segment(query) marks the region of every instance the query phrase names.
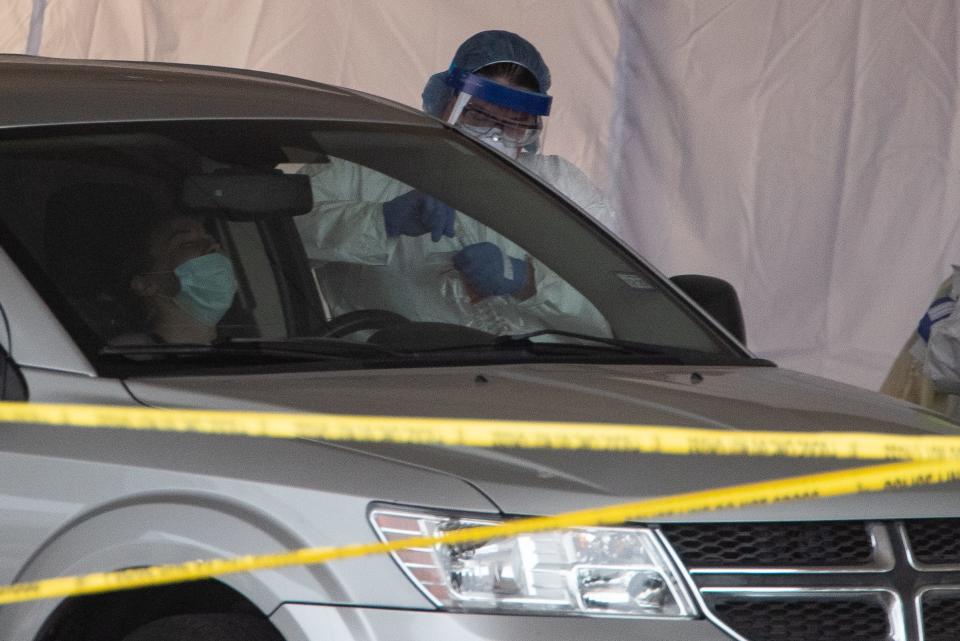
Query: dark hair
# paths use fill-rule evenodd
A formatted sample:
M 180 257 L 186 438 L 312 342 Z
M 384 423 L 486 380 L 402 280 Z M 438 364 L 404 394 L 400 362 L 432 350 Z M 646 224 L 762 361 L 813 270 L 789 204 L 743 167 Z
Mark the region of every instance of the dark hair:
M 476 74 L 491 79 L 503 79 L 519 87 L 532 91 L 540 91 L 539 83 L 531 71 L 525 67 L 517 63 L 511 62 L 498 62 L 482 67 L 475 71 Z
M 166 227 L 176 220 L 185 218 L 194 220 L 207 227 L 203 218 L 180 211 L 171 211 L 148 218 L 141 219 L 136 227 L 127 228 L 128 238 L 125 247 L 125 255 L 120 264 L 121 281 L 126 288 L 133 277 L 150 271 L 157 258 L 154 254 L 154 247 L 158 234 L 164 231 Z
M 139 228 L 131 231 L 125 246 L 125 255 L 120 263 L 120 269 L 121 279 L 125 289 L 129 289 L 129 284 L 133 277 L 142 274 L 151 270 L 155 259 L 151 252 L 154 236 L 170 218 L 166 216 L 157 216 L 150 219 L 143 220 Z
M 150 332 L 149 321 L 150 311 L 147 301 L 132 290 L 130 285 L 134 278 L 151 271 L 157 259 L 154 253 L 154 244 L 165 227 L 178 218 L 194 218 L 196 217 L 177 211 L 140 219 L 138 228 L 128 230 L 129 239 L 125 247 L 126 253 L 120 264 L 121 280 L 123 287 L 120 293 L 120 298 L 126 307 L 128 315 L 128 331 Z

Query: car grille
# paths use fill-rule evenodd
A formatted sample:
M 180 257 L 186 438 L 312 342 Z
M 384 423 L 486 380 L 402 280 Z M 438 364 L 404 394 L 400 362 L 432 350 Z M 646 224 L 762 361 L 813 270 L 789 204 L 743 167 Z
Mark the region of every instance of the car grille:
M 690 563 L 723 567 L 752 566 L 814 566 L 860 564 L 868 562 L 873 552 L 870 536 L 861 523 L 839 523 L 827 528 L 813 528 L 806 525 L 788 524 L 723 524 L 707 527 L 687 525 L 669 527 L 669 540 L 681 558 Z
M 922 604 L 924 615 L 925 641 L 957 641 L 960 637 L 958 633 L 960 629 L 960 592 L 943 591 L 943 593 L 931 592 L 924 594 L 922 598 Z
M 763 600 L 740 598 L 719 598 L 710 603 L 715 613 L 730 626 L 749 639 L 789 639 L 793 641 L 821 641 L 825 638 L 852 641 L 873 641 L 890 638 L 890 631 L 884 607 L 881 603 L 844 599 L 820 599 L 816 600 L 778 599 Z
M 663 525 L 660 532 L 696 585 L 709 616 L 735 638 L 745 641 L 960 641 L 960 519 L 927 519 L 889 522 L 734 523 Z
M 914 557 L 919 563 L 935 565 L 940 564 L 960 565 L 960 530 L 958 526 L 959 520 L 936 520 L 912 521 L 905 523 L 905 528 L 911 544 Z

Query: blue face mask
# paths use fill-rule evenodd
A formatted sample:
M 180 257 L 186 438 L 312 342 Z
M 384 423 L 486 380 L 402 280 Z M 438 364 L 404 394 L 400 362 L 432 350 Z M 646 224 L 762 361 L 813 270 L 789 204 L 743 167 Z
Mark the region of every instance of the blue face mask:
M 227 311 L 231 305 L 238 286 L 231 261 L 225 255 L 218 253 L 210 253 L 186 261 L 173 270 L 180 282 L 180 291 L 174 299 L 176 304 L 200 323 L 209 327 L 215 326 Z

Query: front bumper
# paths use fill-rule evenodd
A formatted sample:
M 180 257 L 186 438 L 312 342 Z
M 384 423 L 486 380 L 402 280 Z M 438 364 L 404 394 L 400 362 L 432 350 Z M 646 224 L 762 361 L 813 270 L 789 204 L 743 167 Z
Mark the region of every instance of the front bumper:
M 284 604 L 270 618 L 287 641 L 615 641 L 732 641 L 730 637 L 706 620 L 658 621 L 654 620 L 575 617 L 458 614 L 435 611 L 392 610 L 363 607 L 346 607 L 299 604 Z

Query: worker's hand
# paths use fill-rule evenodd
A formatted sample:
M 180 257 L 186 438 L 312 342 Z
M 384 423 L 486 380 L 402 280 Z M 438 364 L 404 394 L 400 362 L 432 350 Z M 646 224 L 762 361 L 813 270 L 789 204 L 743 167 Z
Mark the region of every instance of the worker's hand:
M 389 237 L 402 235 L 414 237 L 430 233 L 432 242 L 438 242 L 442 236 L 453 238 L 455 213 L 451 207 L 431 196 L 413 190 L 382 204 L 386 232 Z
M 494 295 L 515 295 L 525 289 L 531 271 L 527 261 L 505 256 L 499 247 L 488 241 L 467 246 L 452 257 L 454 266 L 461 274 L 467 286 L 479 299 Z
M 932 328 L 935 324 L 951 315 L 956 305 L 956 300 L 949 297 L 942 297 L 933 301 L 920 321 L 918 325 L 917 332 L 925 342 L 929 342 L 930 333 Z

